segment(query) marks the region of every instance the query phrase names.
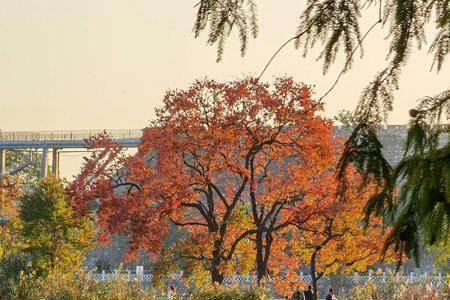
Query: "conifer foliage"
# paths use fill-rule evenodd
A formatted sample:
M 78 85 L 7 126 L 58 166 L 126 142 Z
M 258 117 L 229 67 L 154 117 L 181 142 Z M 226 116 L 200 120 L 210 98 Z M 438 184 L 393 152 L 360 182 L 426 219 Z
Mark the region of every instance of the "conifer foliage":
M 344 72 L 351 68 L 354 55 L 358 49 L 362 51 L 364 39 L 376 25 L 385 25 L 390 43 L 387 53 L 388 63 L 375 77 L 363 91 L 356 113 L 361 122 L 379 123 L 385 120 L 394 100 L 393 92 L 399 87 L 399 78 L 402 67 L 406 65 L 414 47 L 419 49 L 425 44 L 425 26 L 432 22 L 436 24 L 437 30 L 428 52 L 434 55 L 434 65 L 440 71 L 450 48 L 450 6 L 447 0 L 337 0 L 309 0 L 304 10 L 299 12 L 300 20 L 296 33 L 291 40 L 295 40 L 297 48 L 303 48 L 305 56 L 309 50 L 319 44 L 324 46 L 318 59 L 323 60 L 323 69 L 325 74 L 335 61 L 337 55 L 342 51 L 347 59 L 343 69 Z M 253 32 L 255 38 L 257 33 L 256 1 L 208 0 L 202 0 L 198 3 L 197 20 L 194 26 L 194 30 L 196 38 L 209 25 L 209 43 L 218 45 L 218 60 L 222 58 L 225 39 L 235 27 L 241 34 L 241 49 L 247 49 L 248 40 L 245 32 L 249 31 Z M 362 34 L 360 24 L 365 12 L 370 9 L 378 12 L 378 18 L 369 22 L 375 22 L 366 33 Z M 251 6 L 251 10 L 245 9 Z M 236 20 L 242 20 L 241 24 Z
M 236 27 L 239 33 L 239 37 L 241 42 L 241 55 L 245 54 L 247 47 L 249 36 L 256 38 L 258 33 L 257 17 L 256 10 L 256 3 L 252 0 L 202 0 L 196 5 L 198 8 L 194 29 L 196 38 L 209 24 L 210 32 L 206 43 L 212 45 L 217 44 L 217 61 L 221 60 L 223 55 L 226 38 L 231 34 L 232 30 Z

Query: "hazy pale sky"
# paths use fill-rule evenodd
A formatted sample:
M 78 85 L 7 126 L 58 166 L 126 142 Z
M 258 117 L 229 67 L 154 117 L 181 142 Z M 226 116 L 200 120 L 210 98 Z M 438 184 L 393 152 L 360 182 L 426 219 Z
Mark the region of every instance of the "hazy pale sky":
M 216 64 L 216 48 L 205 46 L 206 31 L 199 39 L 194 39 L 192 29 L 196 11 L 194 6 L 197 1 L 176 0 L 0 0 L 0 130 L 38 130 L 140 128 L 145 127 L 154 116 L 153 109 L 159 105 L 166 89 L 187 87 L 195 79 L 207 76 L 219 80 L 238 79 L 246 75 L 257 75 L 280 44 L 295 34 L 298 18 L 306 1 L 292 0 L 270 0 L 258 1 L 260 31 L 257 40 L 250 40 L 246 57 L 240 58 L 238 37 L 230 36 L 226 46 L 224 60 Z M 353 109 L 363 88 L 373 77 L 376 72 L 384 67 L 388 44 L 384 39 L 387 29 L 377 28 L 366 41 L 364 59 L 356 58 L 353 69 L 343 77 L 338 86 L 326 99 L 326 115 L 333 116 L 341 109 Z M 429 71 L 433 57 L 426 55 L 428 45 L 422 52 L 412 56 L 408 67 L 403 71 L 394 112 L 388 122 L 395 124 L 408 122 L 408 110 L 415 105 L 417 98 L 438 93 L 449 86 L 450 72 L 448 67 L 438 75 Z M 342 58 L 324 77 L 321 62 L 315 62 L 318 51 L 303 59 L 301 51 L 290 45 L 282 51 L 262 78 L 268 82 L 275 76 L 288 74 L 300 81 L 316 85 L 316 91 L 320 96 L 333 83 L 344 62 Z M 376 8 L 368 16 L 371 22 L 363 22 L 364 31 L 376 17 Z

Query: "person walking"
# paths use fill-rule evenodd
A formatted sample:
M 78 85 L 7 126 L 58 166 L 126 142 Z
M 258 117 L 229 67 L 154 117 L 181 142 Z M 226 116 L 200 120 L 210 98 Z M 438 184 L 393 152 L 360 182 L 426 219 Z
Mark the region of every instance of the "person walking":
M 313 295 L 312 286 L 310 285 L 309 284 L 307 288 L 303 293 L 305 297 L 305 300 L 313 300 Z
M 293 296 L 290 298 L 293 300 L 305 300 L 305 297 L 303 292 L 298 289 L 297 288 L 296 292 L 294 292 Z
M 337 300 L 336 296 L 335 296 L 333 288 L 330 288 L 329 291 L 328 295 L 326 296 L 326 300 Z
M 168 299 L 172 300 L 175 299 L 176 299 L 176 291 L 175 287 L 171 285 L 172 286 L 169 286 L 167 295 Z

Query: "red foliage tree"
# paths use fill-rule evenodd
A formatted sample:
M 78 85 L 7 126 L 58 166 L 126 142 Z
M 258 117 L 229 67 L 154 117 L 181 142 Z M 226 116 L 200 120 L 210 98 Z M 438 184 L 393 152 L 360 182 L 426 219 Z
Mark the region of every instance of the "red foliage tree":
M 120 147 L 103 135 L 87 141 L 94 152 L 67 191 L 80 215 L 89 212 L 89 201 L 99 199 L 99 222 L 106 234 L 119 232 L 130 236 L 129 258 L 136 254 L 136 249 L 143 248 L 153 257 L 159 253 L 171 224 L 188 230 L 189 236 L 178 241 L 176 246 L 184 248 L 178 256 L 206 264 L 213 281 L 222 282 L 225 273 L 239 265 L 234 256 L 237 252 L 254 257 L 259 280 L 266 276 L 271 265 L 270 258 L 273 250 L 281 256 L 285 245 L 281 233 L 299 219 L 296 211 L 305 211 L 312 208 L 318 174 L 325 172 L 334 161 L 334 143 L 331 132 L 332 123 L 316 114 L 322 109 L 321 103 L 312 100 L 309 88 L 288 78 L 280 78 L 271 86 L 249 79 L 221 84 L 211 80 L 197 81 L 189 89 L 167 91 L 162 108 L 156 110 L 157 119 L 145 130 L 136 155 L 126 156 Z

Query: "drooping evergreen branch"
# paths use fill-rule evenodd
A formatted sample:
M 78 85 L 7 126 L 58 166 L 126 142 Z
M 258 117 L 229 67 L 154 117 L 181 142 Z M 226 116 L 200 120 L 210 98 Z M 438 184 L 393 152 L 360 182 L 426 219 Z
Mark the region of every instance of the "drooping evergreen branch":
M 209 45 L 217 44 L 217 62 L 221 61 L 223 56 L 225 41 L 235 27 L 237 27 L 241 44 L 241 55 L 244 56 L 247 49 L 249 33 L 255 39 L 258 33 L 256 3 L 252 0 L 201 0 L 197 5 L 197 17 L 194 26 L 194 34 L 197 38 L 209 23 L 210 29 L 207 41 Z
M 364 40 L 375 27 L 383 21 L 380 19 L 374 23 L 366 32 L 353 50 L 350 55 L 347 59 L 344 65 L 344 66 L 338 75 L 336 79 L 329 89 L 318 99 L 322 100 L 336 87 L 340 79 L 348 69 L 350 65 L 354 55 L 358 49 L 360 47 L 361 47 Z
M 430 47 L 429 52 L 430 53 L 434 52 L 434 58 L 431 70 L 435 65 L 438 72 L 441 70 L 444 63 L 445 58 L 450 51 L 450 24 L 446 28 L 442 28 L 437 35 L 434 40 Z
M 302 31 L 311 24 L 313 24 L 307 35 L 299 37 L 296 41 L 296 48 L 303 47 L 305 56 L 309 49 L 314 47 L 317 42 L 322 42 L 324 47 L 318 58 L 323 60 L 323 71 L 324 75 L 335 61 L 337 54 L 342 46 L 348 62 L 348 66 L 351 67 L 353 52 L 361 38 L 359 23 L 361 5 L 359 0 L 310 0 L 307 7 L 303 12 L 300 18 L 301 22 L 298 28 L 298 32 Z

